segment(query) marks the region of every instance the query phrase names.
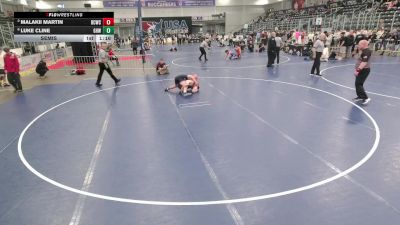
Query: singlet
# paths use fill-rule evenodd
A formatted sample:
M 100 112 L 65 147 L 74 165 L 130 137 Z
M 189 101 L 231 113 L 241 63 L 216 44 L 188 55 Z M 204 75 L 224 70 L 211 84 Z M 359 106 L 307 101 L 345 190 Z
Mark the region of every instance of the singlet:
M 189 80 L 188 79 L 187 75 L 179 75 L 175 77 L 175 85 L 178 86 L 179 90 L 181 87 L 180 82 L 183 81 Z

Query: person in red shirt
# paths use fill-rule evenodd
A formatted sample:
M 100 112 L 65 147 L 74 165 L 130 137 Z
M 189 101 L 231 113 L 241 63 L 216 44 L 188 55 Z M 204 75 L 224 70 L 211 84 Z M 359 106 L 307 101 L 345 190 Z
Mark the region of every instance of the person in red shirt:
M 159 62 L 157 63 L 156 67 L 156 71 L 158 75 L 162 75 L 169 74 L 168 67 L 168 66 L 162 58 L 161 58 Z
M 110 57 L 111 63 L 114 59 L 116 61 L 116 65 L 119 66 L 120 66 L 119 59 L 114 53 L 111 47 L 110 47 L 108 51 L 109 59 Z
M 241 49 L 239 45 L 238 44 L 235 48 L 236 54 L 238 59 L 242 58 L 241 57 Z
M 10 48 L 6 47 L 3 49 L 6 54 L 4 56 L 4 69 L 8 79 L 11 85 L 15 88 L 15 92 L 21 92 L 23 91 L 19 73 L 20 67 L 19 61 L 17 55 L 14 53 L 10 52 Z

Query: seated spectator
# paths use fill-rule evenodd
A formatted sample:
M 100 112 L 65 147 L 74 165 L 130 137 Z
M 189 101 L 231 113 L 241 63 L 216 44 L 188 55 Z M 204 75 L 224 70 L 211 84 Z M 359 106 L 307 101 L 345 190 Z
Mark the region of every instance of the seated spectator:
M 37 65 L 35 70 L 39 75 L 39 79 L 43 79 L 46 78 L 45 74 L 46 74 L 48 70 L 49 72 L 48 66 L 47 68 L 46 62 L 42 59 Z
M 119 66 L 120 66 L 119 59 L 114 53 L 111 47 L 108 49 L 108 54 L 109 58 L 111 61 L 112 63 L 115 59 L 116 62 L 116 65 Z
M 260 52 L 260 53 L 265 51 L 265 48 L 263 43 L 260 43 L 259 46 L 258 52 Z
M 162 75 L 169 74 L 168 67 L 168 66 L 162 58 L 161 58 L 159 62 L 157 63 L 156 67 L 156 71 L 158 75 Z

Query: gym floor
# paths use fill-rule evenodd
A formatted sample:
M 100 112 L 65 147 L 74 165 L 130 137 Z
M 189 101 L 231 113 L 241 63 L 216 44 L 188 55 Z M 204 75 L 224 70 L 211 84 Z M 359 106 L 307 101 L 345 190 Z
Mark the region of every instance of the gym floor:
M 184 45 L 176 52 L 170 53 L 167 46 L 153 48 L 153 64 L 162 56 L 170 66 L 170 76 L 157 76 L 153 70 L 146 75 L 128 76 L 129 71 L 115 70 L 118 76 L 124 76 L 120 87 L 116 87 L 106 74 L 103 78 L 103 86 L 101 90 L 94 86 L 94 76 L 75 82 L 41 85 L 32 88 L 0 104 L 0 224 L 9 225 L 205 225 L 378 225 L 398 225 L 400 220 L 400 118 L 400 93 L 399 58 L 374 56 L 371 73 L 365 85 L 371 101 L 367 106 L 354 104 L 354 60 L 327 62 L 322 63 L 323 77 L 309 76 L 312 63 L 300 57 L 281 54 L 281 63 L 271 68 L 266 68 L 267 55 L 258 53 L 244 53 L 241 60 L 224 61 L 224 48 L 216 47 L 208 52 L 208 63 L 198 61 L 198 45 Z M 164 88 L 172 84 L 174 75 L 196 73 L 200 76 L 200 93 L 185 97 L 172 93 L 164 93 Z

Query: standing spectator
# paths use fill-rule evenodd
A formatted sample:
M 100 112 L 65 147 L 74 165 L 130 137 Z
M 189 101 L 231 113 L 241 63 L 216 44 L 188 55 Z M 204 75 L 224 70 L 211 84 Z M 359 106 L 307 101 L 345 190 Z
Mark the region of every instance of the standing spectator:
M 3 61 L 5 54 L 2 48 L 0 48 L 0 58 L 1 56 L 0 65 L 0 87 L 6 87 L 10 86 L 7 82 L 7 78 L 6 73 L 4 69 L 4 59 Z
M 107 47 L 107 43 L 101 43 L 101 47 L 98 54 L 99 57 L 98 62 L 100 70 L 98 76 L 96 83 L 97 88 L 102 86 L 101 82 L 102 76 L 105 69 L 109 74 L 110 76 L 114 81 L 117 86 L 121 80 L 115 77 L 109 65 L 108 66 L 108 61 L 109 57 L 106 51 L 105 50 Z
M 275 36 L 275 32 L 273 32 L 272 31 L 271 36 L 268 41 L 267 51 L 268 53 L 268 60 L 267 67 L 271 67 L 275 60 L 276 54 L 276 45 Z
M 250 52 L 254 52 L 254 45 L 253 40 L 249 40 L 248 43 L 248 48 Z
M 311 71 L 310 75 L 314 75 L 321 76 L 320 71 L 320 60 L 325 46 L 324 45 L 326 38 L 325 34 L 321 33 L 323 34 L 320 34 L 319 39 L 316 40 L 313 45 L 313 48 L 315 52 L 315 56 L 313 65 Z M 316 73 L 315 75 L 315 71 L 316 69 Z
M 282 46 L 283 48 L 283 42 L 280 36 L 281 36 L 279 33 L 275 39 L 276 45 L 276 56 L 277 64 L 279 64 L 279 59 L 280 59 L 279 55 L 281 48 Z
M 358 50 L 358 45 L 361 40 L 368 40 L 368 38 L 366 34 L 366 31 L 362 30 L 361 32 L 356 35 L 354 42 L 353 49 L 352 48 L 353 56 L 352 54 L 353 58 L 355 54 L 358 54 L 359 48 Z
M 239 60 L 241 57 L 241 47 L 238 45 L 237 44 L 234 48 L 237 56 Z
M 133 55 L 137 55 L 138 45 L 137 39 L 135 38 L 133 38 L 131 44 L 132 49 L 133 51 Z
M 261 42 L 265 47 L 267 44 L 268 40 L 268 36 L 266 31 L 263 31 L 261 34 Z
M 374 51 L 377 51 L 378 49 L 377 36 L 377 32 L 375 31 L 372 32 L 372 33 L 368 38 L 371 44 L 372 43 L 374 47 L 374 49 L 373 47 Z
M 339 56 L 342 58 L 344 58 L 346 53 L 345 38 L 345 32 L 341 32 L 340 34 L 339 43 Z
M 390 35 L 388 31 L 384 31 L 384 32 L 380 37 L 381 41 L 380 50 L 382 50 L 381 54 L 379 55 L 383 55 L 386 50 L 387 45 L 388 41 L 388 39 Z
M 180 32 L 177 36 L 177 44 L 180 45 L 182 44 L 182 35 Z
M 6 47 L 4 49 L 5 54 L 4 59 L 4 69 L 7 75 L 7 77 L 12 86 L 15 88 L 15 92 L 22 92 L 23 90 L 19 72 L 19 61 L 17 55 L 14 53 L 10 52 L 10 48 Z
M 353 31 L 350 31 L 348 35 L 345 37 L 345 41 L 344 45 L 346 48 L 346 53 L 345 58 L 350 58 L 352 55 L 352 51 L 354 43 L 354 36 Z
M 332 33 L 328 33 L 324 35 L 328 36 L 327 37 L 327 39 L 325 43 L 326 47 L 329 48 L 334 45 L 333 41 L 333 37 Z

